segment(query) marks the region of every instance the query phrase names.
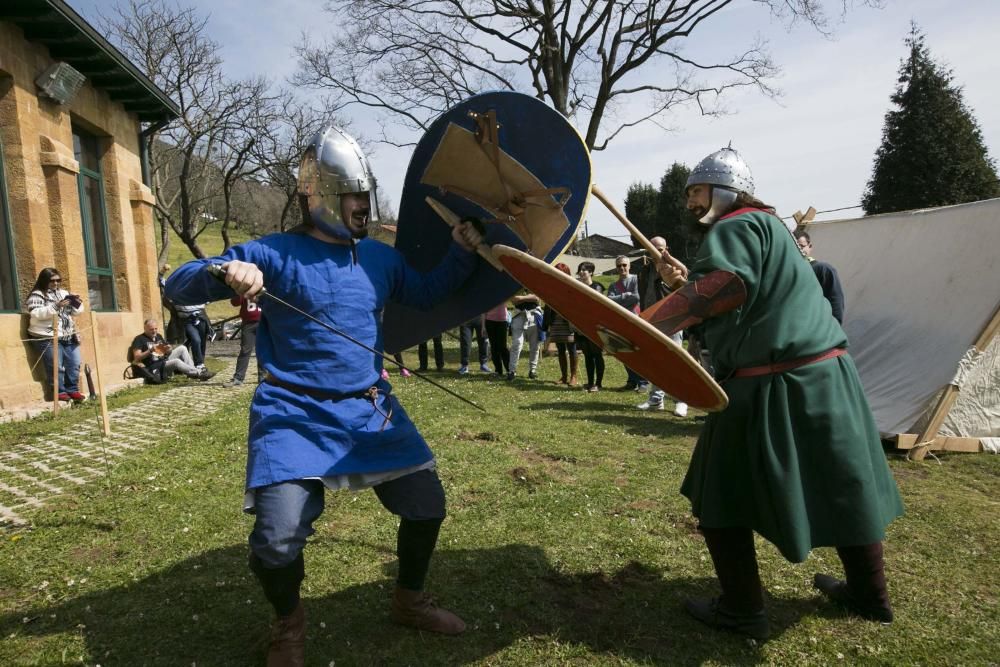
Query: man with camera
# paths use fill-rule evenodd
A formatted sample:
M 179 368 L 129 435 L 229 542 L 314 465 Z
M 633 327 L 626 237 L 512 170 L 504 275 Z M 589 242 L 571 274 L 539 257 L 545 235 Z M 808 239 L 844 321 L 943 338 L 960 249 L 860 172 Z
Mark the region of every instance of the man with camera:
M 155 380 L 161 382 L 167 380 L 175 371 L 193 379 L 207 380 L 214 376 L 214 372 L 196 367 L 189 351 L 184 345 L 171 346 L 158 332 L 157 322 L 153 319 L 146 319 L 144 323 L 144 331 L 134 339 L 130 347 L 129 361 L 134 365 L 143 367 Z

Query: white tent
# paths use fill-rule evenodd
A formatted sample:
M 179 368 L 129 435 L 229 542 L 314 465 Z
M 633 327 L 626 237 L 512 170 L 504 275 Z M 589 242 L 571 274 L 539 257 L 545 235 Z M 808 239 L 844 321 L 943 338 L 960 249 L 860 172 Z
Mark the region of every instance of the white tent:
M 995 336 L 1000 320 L 1000 198 L 969 204 L 808 225 L 816 258 L 833 264 L 840 276 L 846 299 L 844 328 L 879 429 L 904 449 L 925 444 L 933 449 L 997 451 L 1000 446 L 1000 337 Z

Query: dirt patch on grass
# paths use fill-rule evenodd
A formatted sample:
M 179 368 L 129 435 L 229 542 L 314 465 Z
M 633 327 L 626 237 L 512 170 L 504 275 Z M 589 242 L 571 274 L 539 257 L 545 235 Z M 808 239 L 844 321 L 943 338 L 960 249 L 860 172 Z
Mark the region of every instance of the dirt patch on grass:
M 489 431 L 474 433 L 468 430 L 462 429 L 456 433 L 455 438 L 459 440 L 468 441 L 495 442 L 500 440 L 500 436 Z

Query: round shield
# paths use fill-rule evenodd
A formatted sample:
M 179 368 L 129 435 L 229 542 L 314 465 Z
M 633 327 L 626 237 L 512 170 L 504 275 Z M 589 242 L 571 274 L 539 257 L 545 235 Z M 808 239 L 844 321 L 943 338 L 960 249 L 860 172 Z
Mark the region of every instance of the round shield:
M 497 245 L 491 250 L 506 270 L 525 286 L 568 320 L 590 340 L 598 343 L 608 352 L 658 387 L 678 400 L 707 411 L 720 411 L 728 405 L 728 397 L 707 371 L 679 345 L 640 317 L 620 306 L 590 287 L 547 264 L 513 248 Z
M 445 255 L 451 242 L 451 230 L 427 200 L 436 201 L 459 217 L 474 216 L 485 220 L 485 243 L 490 246 L 498 243 L 521 249 L 546 263 L 554 260 L 574 238 L 585 214 L 591 187 L 591 161 L 584 141 L 566 118 L 537 98 L 517 92 L 493 92 L 474 96 L 439 116 L 418 143 L 407 170 L 399 212 L 395 246 L 417 270 L 431 270 Z M 384 315 L 384 342 L 386 351 L 395 352 L 413 346 L 473 318 L 507 300 L 520 287 L 516 281 L 482 260 L 462 289 L 430 311 L 420 311 L 397 304 L 387 304 Z

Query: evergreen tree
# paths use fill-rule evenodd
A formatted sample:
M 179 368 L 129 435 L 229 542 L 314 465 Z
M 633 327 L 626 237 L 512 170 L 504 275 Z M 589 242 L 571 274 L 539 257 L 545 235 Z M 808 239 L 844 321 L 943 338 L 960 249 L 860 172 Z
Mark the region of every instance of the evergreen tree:
M 661 178 L 657 204 L 657 219 L 656 234 L 665 237 L 671 254 L 686 264 L 696 250 L 700 239 L 692 227 L 693 217 L 686 207 L 686 183 L 691 171 L 688 167 L 680 163 L 674 162 Z
M 910 53 L 901 63 L 897 89 L 890 99 L 897 108 L 887 112 L 881 145 L 876 153 L 873 171 L 862 200 L 865 213 L 873 214 L 962 203 L 1000 196 L 1000 189 L 993 161 L 988 157 L 978 125 L 963 100 L 961 87 L 954 84 L 951 70 L 934 61 L 917 26 L 913 24 L 906 42 Z
M 648 238 L 657 235 L 657 202 L 659 194 L 656 188 L 652 184 L 634 183 L 628 189 L 625 201 L 625 216 L 640 232 Z M 637 240 L 633 238 L 632 242 L 635 247 L 639 247 Z

